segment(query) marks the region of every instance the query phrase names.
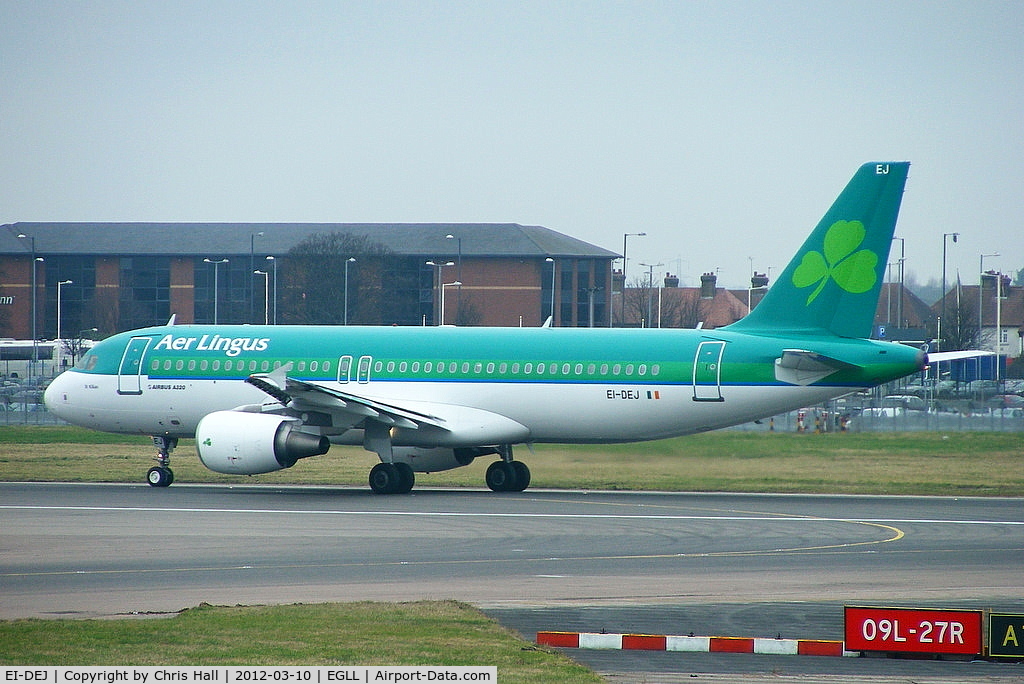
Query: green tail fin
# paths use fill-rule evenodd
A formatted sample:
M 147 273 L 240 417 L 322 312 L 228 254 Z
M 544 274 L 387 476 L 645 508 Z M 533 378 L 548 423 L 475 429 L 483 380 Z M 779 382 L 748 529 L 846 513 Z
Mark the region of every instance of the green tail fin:
M 746 317 L 728 327 L 745 332 L 770 331 L 827 331 L 838 336 L 867 338 L 870 334 L 910 162 L 871 162 L 860 168 L 758 306 Z

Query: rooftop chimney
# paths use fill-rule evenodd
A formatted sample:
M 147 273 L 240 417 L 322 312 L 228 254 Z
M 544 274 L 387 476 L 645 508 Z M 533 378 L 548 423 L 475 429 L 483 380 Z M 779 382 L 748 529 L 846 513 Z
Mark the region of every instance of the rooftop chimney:
M 702 299 L 714 299 L 716 292 L 716 288 L 717 276 L 712 272 L 701 274 L 701 280 L 700 295 Z
M 664 288 L 678 288 L 679 284 L 679 278 L 676 276 L 666 272 L 664 282 Z
M 625 275 L 621 269 L 615 269 L 612 273 L 612 280 L 613 292 L 620 293 L 624 291 L 625 281 Z

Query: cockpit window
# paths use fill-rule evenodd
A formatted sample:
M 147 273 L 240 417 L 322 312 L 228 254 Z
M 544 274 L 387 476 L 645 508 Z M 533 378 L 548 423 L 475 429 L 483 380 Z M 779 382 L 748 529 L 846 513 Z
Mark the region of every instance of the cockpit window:
M 94 369 L 98 361 L 98 357 L 90 350 L 81 357 L 75 365 L 75 368 L 82 370 L 89 371 Z

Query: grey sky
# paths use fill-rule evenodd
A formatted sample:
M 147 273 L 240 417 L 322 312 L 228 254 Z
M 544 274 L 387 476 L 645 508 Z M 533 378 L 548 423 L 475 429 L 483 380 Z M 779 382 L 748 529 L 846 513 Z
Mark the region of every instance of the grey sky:
M 722 284 L 744 286 L 751 267 L 776 275 L 857 167 L 864 161 L 909 159 L 913 164 L 897 235 L 905 238 L 907 269 L 922 280 L 941 275 L 942 233 L 961 232 L 959 244 L 949 243 L 948 279 L 976 283 L 980 253 L 1001 252 L 984 266 L 1009 271 L 1024 267 L 1024 4 L 1017 2 L 309 2 L 0 2 L 0 221 L 70 220 L 416 222 L 461 221 L 539 224 L 621 252 L 623 232 L 648 232 L 629 241 L 630 277 L 641 274 L 640 262 L 660 263 L 692 285 L 702 271 L 719 269 Z

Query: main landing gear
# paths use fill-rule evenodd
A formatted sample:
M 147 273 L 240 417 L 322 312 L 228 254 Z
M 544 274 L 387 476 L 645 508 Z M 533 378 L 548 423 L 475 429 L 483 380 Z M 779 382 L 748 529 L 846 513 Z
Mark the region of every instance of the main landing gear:
M 531 474 L 525 463 L 514 460 L 511 445 L 501 445 L 498 450 L 503 460 L 496 461 L 489 466 L 486 472 L 486 483 L 491 490 L 497 492 L 522 492 L 529 486 L 531 479 Z
M 392 463 L 385 463 L 381 462 L 372 468 L 369 475 L 369 483 L 373 492 L 377 494 L 403 494 L 411 491 L 415 483 L 415 475 L 411 466 L 404 462 Z
M 412 466 L 402 461 L 396 461 L 389 426 L 374 420 L 367 420 L 364 426 L 364 448 L 377 454 L 381 462 L 373 467 L 369 474 L 369 485 L 375 494 L 403 494 L 411 491 L 415 483 L 415 476 Z M 514 460 L 511 445 L 505 444 L 495 447 L 502 459 L 491 464 L 486 472 L 486 483 L 491 490 L 497 492 L 522 492 L 529 486 L 531 479 L 530 471 L 524 463 Z M 458 465 L 467 465 L 475 456 L 494 453 L 494 449 L 489 447 L 468 450 L 472 452 L 468 460 L 458 462 Z M 458 467 L 453 464 L 446 467 Z
M 152 436 L 153 445 L 158 448 L 158 453 L 153 459 L 157 461 L 158 465 L 150 469 L 147 474 L 147 480 L 151 487 L 167 487 L 174 482 L 174 474 L 170 467 L 170 452 L 177 446 L 178 438 L 163 436 Z

